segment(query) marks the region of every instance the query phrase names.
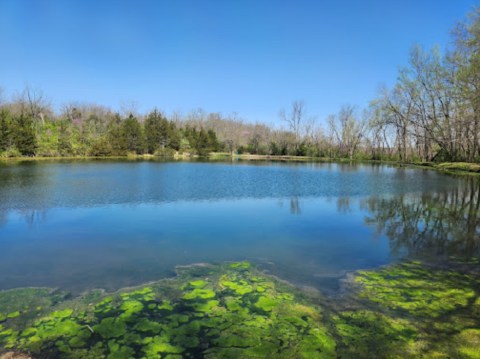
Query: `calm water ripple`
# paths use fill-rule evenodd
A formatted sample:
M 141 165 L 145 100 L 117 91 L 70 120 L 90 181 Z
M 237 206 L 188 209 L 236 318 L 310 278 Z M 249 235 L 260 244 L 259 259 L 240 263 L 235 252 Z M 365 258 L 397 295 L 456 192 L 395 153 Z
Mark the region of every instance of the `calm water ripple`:
M 253 163 L 221 163 L 126 161 L 50 161 L 0 164 L 0 289 L 24 286 L 57 286 L 76 292 L 97 287 L 113 289 L 171 275 L 175 265 L 202 262 L 249 259 L 257 262 L 271 272 L 295 283 L 323 288 L 335 288 L 345 271 L 379 266 L 406 256 L 470 256 L 479 254 L 479 187 L 477 178 L 463 179 L 440 174 L 433 171 L 390 167 L 381 165 Z

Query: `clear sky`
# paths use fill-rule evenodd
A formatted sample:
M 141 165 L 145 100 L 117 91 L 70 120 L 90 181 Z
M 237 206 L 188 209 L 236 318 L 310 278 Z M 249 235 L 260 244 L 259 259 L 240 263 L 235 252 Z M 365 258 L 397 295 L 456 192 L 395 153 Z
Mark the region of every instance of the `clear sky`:
M 379 85 L 393 85 L 398 69 L 407 63 L 409 50 L 415 42 L 428 48 L 436 45 L 447 46 L 451 39 L 450 32 L 456 23 L 464 18 L 480 2 L 471 0 L 271 0 L 208 0 L 108 1 L 68 0 L 48 1 L 0 0 L 0 85 L 9 96 L 29 85 L 43 91 L 57 108 L 71 101 L 96 103 L 119 109 L 122 104 L 136 102 L 139 112 L 145 112 L 156 106 L 168 114 L 174 111 L 188 112 L 199 107 L 211 112 L 235 113 L 249 121 L 278 122 L 278 111 L 297 99 L 305 102 L 309 115 L 324 119 L 328 114 L 336 112 L 342 104 L 352 104 L 362 108 L 376 95 Z

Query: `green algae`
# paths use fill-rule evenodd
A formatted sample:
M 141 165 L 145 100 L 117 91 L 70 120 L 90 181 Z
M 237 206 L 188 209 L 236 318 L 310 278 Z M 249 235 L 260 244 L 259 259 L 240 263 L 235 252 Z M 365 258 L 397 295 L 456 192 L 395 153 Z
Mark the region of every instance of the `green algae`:
M 73 358 L 89 357 L 94 351 L 98 358 L 116 358 L 139 357 L 151 358 L 166 357 L 229 357 L 232 353 L 241 358 L 264 357 L 284 352 L 301 357 L 300 353 L 308 353 L 314 357 L 331 351 L 332 338 L 317 308 L 306 303 L 301 304 L 296 302 L 293 288 L 278 283 L 273 279 L 260 275 L 247 261 L 213 267 L 184 269 L 175 280 L 161 281 L 150 286 L 108 294 L 85 295 L 82 300 L 64 301 L 40 318 L 32 321 L 27 320 L 21 330 L 4 327 L 0 328 L 0 344 L 5 348 L 12 348 L 41 356 Z M 311 333 L 320 333 L 314 345 Z M 302 318 L 295 318 L 296 313 L 301 313 Z M 309 309 L 299 311 L 297 307 Z
M 146 318 L 142 318 L 135 324 L 134 328 L 136 331 L 143 332 L 149 332 L 155 334 L 155 333 L 159 333 L 163 330 L 164 326 L 158 322 L 152 321 Z
M 108 339 L 113 338 L 120 337 L 126 334 L 127 328 L 125 321 L 118 318 L 109 317 L 104 319 L 98 324 L 93 327 L 94 331 L 99 334 L 104 338 Z
M 107 357 L 107 359 L 129 359 L 133 357 L 135 353 L 135 351 L 131 348 L 127 346 L 122 345 L 119 343 L 113 340 L 112 340 L 108 342 L 109 353 Z
M 423 264 L 417 261 L 411 261 L 375 270 L 358 272 L 354 279 L 355 287 L 350 296 L 356 301 L 357 311 L 342 311 L 333 317 L 338 343 L 338 353 L 345 358 L 370 357 L 411 357 L 468 358 L 475 357 L 472 353 L 480 352 L 480 341 L 471 330 L 480 328 L 480 310 L 476 304 L 480 295 L 480 278 L 478 265 L 475 261 L 458 263 L 452 262 L 448 265 Z
M 140 312 L 144 309 L 144 305 L 141 301 L 137 300 L 131 300 L 129 299 L 125 301 L 120 305 L 120 311 L 121 309 L 124 313 L 121 314 L 121 317 L 126 318 L 130 317 L 135 314 Z
M 66 293 L 46 288 L 18 288 L 4 291 L 0 291 L 0 313 L 6 314 L 18 311 L 23 312 L 33 311 L 38 307 L 49 307 L 63 299 L 65 297 Z
M 15 318 L 19 316 L 20 316 L 20 312 L 18 311 L 14 311 L 16 312 L 8 313 L 6 316 L 7 319 L 11 318 Z
M 219 302 L 218 300 L 209 300 L 206 302 L 195 303 L 191 305 L 194 311 L 199 312 L 210 312 L 215 308 L 218 306 Z
M 207 284 L 207 282 L 203 280 L 193 280 L 195 281 L 190 281 L 188 284 L 193 287 L 198 288 L 202 288 L 206 286 Z
M 246 261 L 221 265 L 183 268 L 175 279 L 156 282 L 149 285 L 108 294 L 100 291 L 69 300 L 55 301 L 44 297 L 41 301 L 30 299 L 29 304 L 18 307 L 11 305 L 2 314 L 0 328 L 0 348 L 29 352 L 38 357 L 81 358 L 166 358 L 196 357 L 215 358 L 390 358 L 440 357 L 477 358 L 480 351 L 480 293 L 478 272 L 427 266 L 419 262 L 408 262 L 370 271 L 361 271 L 354 275 L 347 294 L 332 301 L 327 298 L 306 294 L 261 273 Z M 476 263 L 461 263 L 462 267 L 479 265 Z M 19 316 L 7 317 L 17 311 Z M 52 293 L 47 290 L 42 295 Z
M 458 308 L 466 307 L 470 300 L 475 299 L 478 278 L 444 269 L 429 269 L 415 262 L 411 262 L 374 271 L 361 271 L 354 281 L 363 286 L 359 296 L 377 303 L 383 307 L 394 310 L 400 310 L 412 315 L 423 317 L 440 317 Z
M 158 358 L 162 354 L 172 354 L 181 353 L 185 350 L 183 348 L 173 345 L 169 343 L 169 338 L 162 336 L 156 336 L 152 338 L 150 337 L 145 338 L 144 342 L 145 346 L 144 345 L 143 351 L 147 358 Z
M 52 313 L 51 314 L 52 317 L 57 318 L 66 318 L 71 316 L 73 312 L 73 310 L 71 309 L 63 309 L 65 310 L 55 311 Z
M 183 299 L 188 300 L 203 300 L 213 298 L 217 295 L 216 294 L 213 290 L 209 289 L 205 289 L 197 288 L 193 290 L 188 292 L 183 295 Z
M 161 305 L 160 303 L 157 307 L 159 310 L 172 311 L 174 308 L 169 300 L 164 300 Z
M 251 268 L 251 263 L 249 262 L 244 261 L 242 262 L 235 262 L 230 264 L 230 268 L 236 269 L 239 270 L 247 270 Z
M 278 302 L 274 299 L 269 297 L 263 296 L 256 301 L 254 305 L 254 306 L 259 309 L 264 310 L 262 311 L 268 312 L 272 311 L 278 304 Z
M 466 357 L 474 359 L 480 359 L 480 349 L 479 351 L 480 343 L 480 329 L 467 329 L 462 331 L 458 334 L 455 339 L 459 342 L 459 353 Z
M 339 351 L 342 357 L 354 358 L 355 357 L 381 357 L 388 353 L 393 357 L 400 356 L 403 352 L 406 356 L 414 354 L 409 352 L 409 345 L 413 340 L 417 333 L 414 327 L 407 321 L 393 319 L 383 314 L 367 310 L 361 310 L 359 311 L 346 311 L 333 318 L 336 327 L 337 333 L 341 339 L 341 344 Z

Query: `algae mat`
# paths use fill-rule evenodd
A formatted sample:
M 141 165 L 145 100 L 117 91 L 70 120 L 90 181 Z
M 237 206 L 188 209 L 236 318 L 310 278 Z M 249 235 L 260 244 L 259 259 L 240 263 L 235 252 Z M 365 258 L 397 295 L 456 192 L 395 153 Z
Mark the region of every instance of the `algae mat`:
M 429 266 L 416 262 L 408 262 L 373 271 L 361 271 L 352 276 L 343 295 L 332 298 L 302 292 L 289 285 L 261 273 L 247 262 L 218 265 L 202 265 L 178 268 L 178 277 L 112 293 L 96 290 L 75 298 L 69 298 L 67 293 L 41 288 L 26 288 L 0 292 L 0 352 L 15 351 L 28 353 L 34 358 L 380 358 L 430 357 L 441 358 L 480 358 L 480 312 L 478 263 L 458 263 L 455 269 Z

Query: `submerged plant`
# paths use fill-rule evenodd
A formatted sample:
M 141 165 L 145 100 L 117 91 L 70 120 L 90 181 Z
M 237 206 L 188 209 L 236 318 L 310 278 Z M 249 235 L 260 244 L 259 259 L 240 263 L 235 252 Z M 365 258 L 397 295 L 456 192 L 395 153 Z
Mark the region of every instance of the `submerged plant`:
M 357 287 L 350 296 L 357 302 L 358 311 L 342 311 L 333 317 L 339 345 L 338 350 L 342 357 L 405 357 L 476 358 L 472 353 L 480 353 L 480 340 L 470 328 L 480 328 L 480 278 L 477 261 L 450 263 L 449 266 L 428 265 L 415 261 L 409 261 L 377 270 L 359 271 L 353 280 Z
M 1 309 L 0 344 L 3 349 L 29 352 L 40 357 L 77 358 L 198 358 L 401 358 L 432 357 L 477 358 L 480 351 L 480 305 L 478 271 L 464 271 L 432 267 L 416 262 L 408 262 L 375 270 L 358 272 L 354 277 L 352 290 L 344 297 L 338 297 L 334 302 L 318 297 L 307 296 L 290 286 L 260 273 L 246 261 L 223 265 L 182 267 L 175 279 L 159 281 L 150 285 L 108 294 L 99 291 L 71 300 L 58 301 L 58 293 L 38 288 L 39 300 L 33 299 L 35 290 L 29 288 L 17 307 L 14 291 L 0 292 L 0 303 L 7 303 Z M 462 266 L 478 266 L 478 263 L 463 263 Z M 30 300 L 24 299 L 29 292 Z
M 82 305 L 81 301 L 68 301 L 61 303 L 61 307 L 34 321 L 27 320 L 16 328 L 0 327 L 0 343 L 6 348 L 26 351 L 39 355 L 71 358 L 76 357 L 81 358 L 92 352 L 97 353 L 99 358 L 162 357 L 237 357 L 246 358 L 263 356 L 321 358 L 335 357 L 335 342 L 322 322 L 319 310 L 311 304 L 295 302 L 294 288 L 280 285 L 273 279 L 259 274 L 247 261 L 207 268 L 184 270 L 175 280 L 161 281 L 150 286 L 103 296 L 87 296 L 95 301 L 89 305 Z M 199 273 L 209 275 L 198 278 Z M 7 319 L 7 324 L 14 319 Z

